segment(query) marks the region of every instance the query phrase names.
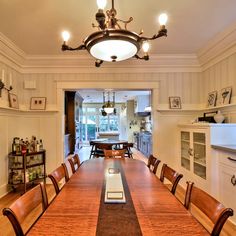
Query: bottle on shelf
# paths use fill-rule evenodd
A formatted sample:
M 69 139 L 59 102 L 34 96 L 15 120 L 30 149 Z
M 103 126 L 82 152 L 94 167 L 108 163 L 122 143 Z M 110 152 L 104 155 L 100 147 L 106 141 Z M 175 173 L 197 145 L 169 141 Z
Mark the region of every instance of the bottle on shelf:
M 41 138 L 39 144 L 39 149 L 40 151 L 43 150 L 43 143 Z
M 36 152 L 39 152 L 40 150 L 40 145 L 38 140 L 37 139 L 36 146 Z

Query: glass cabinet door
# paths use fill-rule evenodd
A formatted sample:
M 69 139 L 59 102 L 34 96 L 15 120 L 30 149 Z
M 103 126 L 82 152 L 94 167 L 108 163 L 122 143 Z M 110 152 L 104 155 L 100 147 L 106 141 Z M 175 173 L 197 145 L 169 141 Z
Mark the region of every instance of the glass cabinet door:
M 181 134 L 181 166 L 188 170 L 190 170 L 190 157 L 189 153 L 190 147 L 190 132 L 188 132 L 182 131 Z
M 205 133 L 201 133 L 193 132 L 193 148 L 194 152 L 193 165 L 193 169 L 194 173 L 204 179 L 206 179 L 206 137 Z

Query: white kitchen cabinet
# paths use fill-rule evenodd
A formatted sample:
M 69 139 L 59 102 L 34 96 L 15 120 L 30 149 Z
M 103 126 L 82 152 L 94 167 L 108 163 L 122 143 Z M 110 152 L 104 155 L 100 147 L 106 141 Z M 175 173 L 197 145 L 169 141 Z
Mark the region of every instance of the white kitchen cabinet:
M 234 211 L 234 216 L 230 218 L 235 224 L 236 222 L 236 203 L 235 199 L 236 193 L 236 153 L 229 152 L 225 151 L 218 151 L 218 155 L 219 173 L 219 200 L 227 207 L 231 207 Z
M 209 171 L 209 154 L 210 150 L 209 137 L 209 130 L 207 129 L 196 127 L 181 127 L 180 134 L 180 164 L 181 173 L 185 176 L 186 180 L 190 180 L 194 182 L 199 186 L 205 189 L 209 186 L 209 178 L 210 180 Z
M 141 113 L 145 113 L 150 114 L 150 112 L 145 112 L 145 108 L 149 106 L 150 106 L 150 101 L 148 100 L 150 100 L 148 95 L 139 95 L 141 96 L 137 96 L 134 101 L 134 112 L 137 114 Z
M 204 190 L 210 194 L 216 197 L 216 188 L 218 171 L 216 167 L 217 156 L 211 146 L 214 145 L 224 144 L 228 144 L 233 141 L 236 144 L 236 124 L 218 124 L 200 123 L 195 124 L 183 124 L 179 125 L 179 132 L 180 136 L 179 146 L 180 144 L 179 153 L 179 171 L 184 175 L 184 179 L 183 183 L 188 180 L 193 181 L 196 185 Z

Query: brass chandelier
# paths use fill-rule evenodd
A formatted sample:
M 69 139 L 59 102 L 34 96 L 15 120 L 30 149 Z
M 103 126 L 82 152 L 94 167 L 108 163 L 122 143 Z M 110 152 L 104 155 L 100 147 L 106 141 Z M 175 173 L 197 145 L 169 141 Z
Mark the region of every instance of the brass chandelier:
M 113 62 L 122 61 L 131 58 L 141 59 L 145 60 L 149 60 L 148 49 L 149 51 L 149 45 L 148 41 L 153 40 L 159 38 L 163 36 L 167 36 L 167 30 L 165 27 L 167 20 L 167 15 L 162 13 L 159 17 L 160 28 L 157 34 L 155 34 L 151 37 L 146 37 L 142 36 L 143 30 L 138 34 L 127 29 L 127 25 L 134 19 L 131 16 L 127 21 L 116 18 L 117 12 L 114 6 L 114 0 L 112 0 L 112 8 L 106 11 L 106 16 L 104 10 L 107 0 L 97 0 L 98 10 L 95 16 L 97 21 L 98 25 L 91 25 L 99 30 L 91 34 L 83 40 L 82 44 L 77 47 L 73 48 L 68 46 L 67 42 L 70 38 L 70 34 L 65 30 L 62 34 L 64 42 L 62 45 L 62 51 L 86 50 L 96 59 L 95 66 L 98 67 L 105 61 L 109 62 Z M 140 57 L 138 54 L 141 48 L 143 49 L 144 55 Z M 120 23 L 124 24 L 123 29 L 120 25 Z
M 110 93 L 109 91 L 106 93 L 107 92 L 103 92 L 103 105 L 101 111 L 103 116 L 105 116 L 109 114 L 109 115 L 113 113 L 114 115 L 116 114 L 115 101 L 115 92 L 113 92 L 112 101 L 111 101 L 110 97 Z M 106 100 L 106 96 L 107 95 L 107 102 Z

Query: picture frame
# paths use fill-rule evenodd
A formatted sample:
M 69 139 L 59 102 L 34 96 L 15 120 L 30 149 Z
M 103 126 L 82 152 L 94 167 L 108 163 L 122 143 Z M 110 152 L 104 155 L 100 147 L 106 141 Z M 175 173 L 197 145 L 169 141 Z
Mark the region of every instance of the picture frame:
M 45 110 L 46 108 L 46 97 L 31 97 L 30 105 L 30 109 L 33 110 Z
M 9 93 L 9 106 L 12 108 L 19 109 L 19 105 L 18 98 L 16 94 Z
M 230 104 L 232 91 L 232 87 L 227 87 L 220 90 L 220 103 L 221 105 L 225 105 Z
M 181 98 L 177 96 L 172 96 L 174 97 L 169 97 L 169 105 L 170 109 L 181 109 Z
M 213 91 L 209 93 L 208 92 L 207 107 L 212 108 L 210 107 L 215 107 L 216 105 L 217 95 L 217 91 Z

